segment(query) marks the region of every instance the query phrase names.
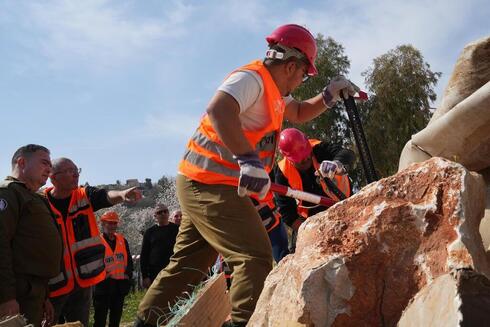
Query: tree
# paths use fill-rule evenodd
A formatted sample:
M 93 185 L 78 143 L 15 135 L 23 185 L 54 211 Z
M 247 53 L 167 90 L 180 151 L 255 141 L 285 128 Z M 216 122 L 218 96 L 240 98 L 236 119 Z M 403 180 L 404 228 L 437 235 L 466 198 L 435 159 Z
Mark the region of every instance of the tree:
M 172 183 L 171 179 L 167 176 L 163 175 L 157 182 L 157 185 L 162 186 L 160 187 L 165 188 L 167 187 Z
M 432 72 L 429 64 L 425 62 L 421 52 L 410 45 L 402 45 L 374 59 L 373 64 L 363 74 L 367 88 L 371 94 L 369 101 L 359 107 L 363 117 L 366 135 L 372 154 L 376 169 L 383 178 L 397 172 L 399 157 L 402 149 L 411 136 L 425 127 L 431 116 L 430 103 L 436 99 L 434 89 L 441 74 L 440 72 Z
M 318 76 L 315 77 L 302 84 L 293 94 L 295 98 L 301 101 L 315 96 L 320 93 L 332 78 L 339 75 L 347 75 L 350 67 L 350 62 L 344 51 L 344 47 L 333 39 L 329 37 L 325 39 L 320 33 L 315 40 L 317 41 L 318 53 L 315 63 L 318 70 Z M 332 108 L 312 121 L 306 123 L 299 126 L 294 126 L 305 132 L 310 138 L 314 138 L 329 142 L 336 143 L 357 152 L 353 137 L 349 128 L 348 118 L 343 103 L 339 102 Z M 357 190 L 363 182 L 363 174 L 361 165 L 357 165 L 351 169 L 349 175 L 353 181 L 354 186 Z M 292 125 L 286 122 L 284 129 Z
M 315 40 L 317 41 L 318 53 L 315 63 L 318 71 L 318 76 L 309 80 L 300 86 L 293 94 L 296 99 L 303 100 L 313 97 L 320 93 L 327 84 L 330 79 L 338 75 L 345 75 L 349 72 L 350 64 L 349 59 L 344 53 L 344 47 L 329 36 L 326 40 L 320 33 Z M 347 121 L 341 106 L 336 106 L 328 111 L 327 114 L 322 115 L 314 120 L 299 126 L 299 129 L 303 130 L 308 136 L 331 142 L 339 143 L 347 146 L 351 143 L 345 138 L 346 134 L 346 126 Z M 290 125 L 286 123 L 286 128 Z

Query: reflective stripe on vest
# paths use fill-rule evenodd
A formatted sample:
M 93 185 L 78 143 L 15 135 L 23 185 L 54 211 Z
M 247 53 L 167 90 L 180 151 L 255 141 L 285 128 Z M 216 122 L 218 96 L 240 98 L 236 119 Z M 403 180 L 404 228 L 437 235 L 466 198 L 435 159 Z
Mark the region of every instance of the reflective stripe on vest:
M 70 248 L 72 252 L 78 251 L 89 247 L 101 244 L 102 241 L 100 235 L 99 235 L 94 236 L 94 237 L 82 240 L 72 244 Z
M 65 280 L 67 278 L 71 278 L 71 271 L 69 271 L 65 273 L 64 272 L 60 272 L 56 277 L 50 279 L 48 283 L 50 285 L 56 284 L 61 282 Z
M 50 297 L 56 297 L 67 294 L 73 290 L 75 286 L 75 282 L 81 287 L 90 287 L 103 280 L 105 276 L 104 261 L 103 261 L 105 249 L 100 237 L 95 216 L 85 191 L 84 187 L 80 187 L 72 192 L 67 216 L 65 220 L 61 214 L 50 201 L 50 206 L 56 217 L 56 221 L 60 227 L 64 245 L 62 269 L 59 275 L 51 279 L 49 282 Z M 45 189 L 46 196 L 49 202 L 48 194 L 52 189 L 52 187 Z
M 81 273 L 86 274 L 88 274 L 97 269 L 100 267 L 104 266 L 104 260 L 102 259 L 98 259 L 94 261 L 92 261 L 86 264 L 80 265 L 79 269 Z
M 239 172 L 239 168 L 237 162 L 233 159 L 233 155 L 223 143 L 212 126 L 208 115 L 204 115 L 198 128 L 188 143 L 184 156 L 179 165 L 179 173 L 197 181 L 208 184 L 223 184 L 236 186 L 238 184 Z M 256 151 L 263 162 L 266 171 L 270 172 L 273 166 L 277 139 L 282 123 L 285 106 L 284 101 L 277 87 L 270 74 L 261 61 L 255 61 L 239 69 L 240 70 L 248 70 L 257 72 L 262 79 L 264 87 L 264 95 L 266 106 L 270 120 L 268 124 L 258 131 L 243 131 L 246 138 Z
M 291 188 L 303 191 L 303 186 L 301 176 L 296 168 L 293 163 L 285 158 L 283 158 L 278 164 L 279 168 L 283 174 L 288 180 L 289 184 Z M 351 196 L 350 189 L 350 182 L 347 174 L 343 175 L 337 175 L 332 180 L 336 185 L 345 195 L 347 197 Z M 322 189 L 325 195 L 336 201 L 340 201 L 335 194 L 329 190 L 325 182 L 322 178 L 319 178 Z M 297 199 L 297 208 L 298 214 L 304 218 L 308 218 L 308 209 L 302 206 L 303 201 Z M 317 160 L 313 154 L 312 156 L 312 160 L 315 170 L 318 170 L 319 164 Z M 321 141 L 313 139 L 309 139 L 310 143 L 313 147 Z
M 116 243 L 114 250 L 113 250 L 101 234 L 102 241 L 105 247 L 105 258 L 104 258 L 106 269 L 106 278 L 119 279 L 129 279 L 129 277 L 126 273 L 127 264 L 128 260 L 128 252 L 127 254 L 124 238 L 121 234 L 115 233 Z

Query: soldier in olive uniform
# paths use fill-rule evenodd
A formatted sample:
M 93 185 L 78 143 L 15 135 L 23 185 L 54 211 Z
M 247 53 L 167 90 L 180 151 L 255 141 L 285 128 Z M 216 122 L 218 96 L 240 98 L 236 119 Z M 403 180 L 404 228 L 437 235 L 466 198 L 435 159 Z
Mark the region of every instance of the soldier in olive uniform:
M 39 145 L 29 144 L 18 149 L 12 157 L 12 174 L 0 182 L 0 317 L 8 315 L 23 314 L 33 326 L 40 326 L 43 318 L 50 322 L 53 314 L 53 309 L 47 298 L 49 279 L 59 274 L 62 255 L 62 242 L 60 234 L 55 224 L 54 218 L 44 197 L 35 192 L 44 185 L 51 171 L 50 153 L 48 149 Z

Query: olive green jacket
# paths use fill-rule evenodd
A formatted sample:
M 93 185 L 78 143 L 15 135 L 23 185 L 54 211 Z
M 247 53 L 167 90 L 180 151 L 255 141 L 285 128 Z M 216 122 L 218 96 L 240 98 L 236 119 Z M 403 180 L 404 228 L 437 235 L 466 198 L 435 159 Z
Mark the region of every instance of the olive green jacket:
M 62 240 L 52 213 L 46 200 L 43 196 L 29 190 L 25 184 L 10 176 L 0 183 L 0 303 L 16 298 L 16 276 L 21 275 L 31 276 L 47 280 L 58 275 L 61 268 Z

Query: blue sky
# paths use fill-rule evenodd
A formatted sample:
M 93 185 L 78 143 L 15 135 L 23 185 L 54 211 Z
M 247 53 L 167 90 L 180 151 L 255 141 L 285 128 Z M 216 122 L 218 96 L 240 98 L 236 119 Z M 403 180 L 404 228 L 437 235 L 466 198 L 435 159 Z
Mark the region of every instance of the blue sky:
M 243 1 L 162 1 L 152 0 L 14 1 L 0 0 L 0 107 L 2 134 L 0 141 L 0 175 L 5 176 L 10 173 L 10 157 L 19 146 L 29 143 L 38 143 L 51 148 L 53 158 L 63 156 L 71 158 L 83 171 L 79 181 L 93 184 L 110 183 L 131 178 L 156 180 L 163 175 L 175 175 L 177 165 L 185 146 L 216 87 L 231 70 L 254 59 L 263 57 L 266 47 L 264 37 L 278 25 L 292 23 L 304 25 L 314 33 L 330 36 L 343 45 L 351 61 L 350 79 L 360 86 L 364 83 L 360 73 L 367 69 L 374 58 L 401 44 L 410 43 L 420 50 L 433 71 L 441 71 L 443 75 L 437 88 L 438 103 L 458 55 L 467 42 L 489 35 L 490 29 L 490 7 L 486 0 L 404 1 Z

